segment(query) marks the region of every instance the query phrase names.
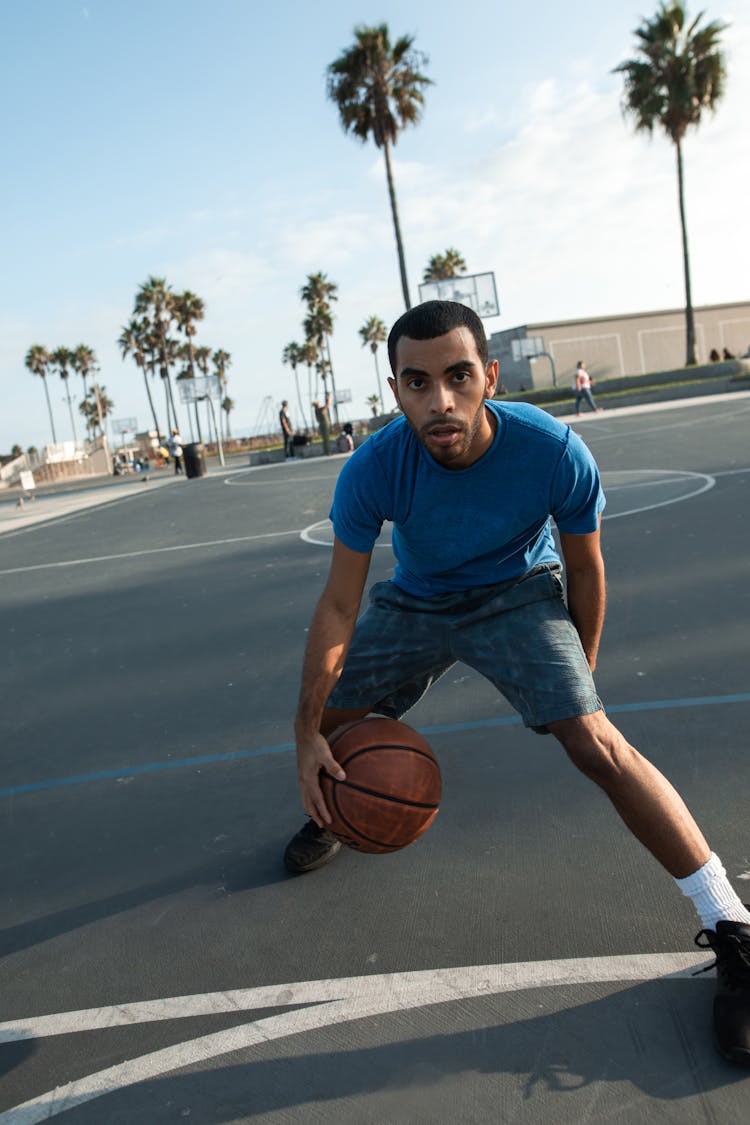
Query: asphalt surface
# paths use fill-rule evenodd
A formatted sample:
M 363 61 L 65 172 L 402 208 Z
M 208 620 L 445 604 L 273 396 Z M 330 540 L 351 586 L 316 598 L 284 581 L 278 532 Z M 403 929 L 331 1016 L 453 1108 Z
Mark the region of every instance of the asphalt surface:
M 555 742 L 524 731 L 505 702 L 470 669 L 456 665 L 407 718 L 428 735 L 443 768 L 444 801 L 433 827 L 412 847 L 389 857 L 347 853 L 316 874 L 290 879 L 281 866 L 282 847 L 301 822 L 290 730 L 307 627 L 329 563 L 329 497 L 343 457 L 251 468 L 236 463 L 193 481 L 163 476 L 78 490 L 23 506 L 0 504 L 0 610 L 3 635 L 0 740 L 0 1124 L 24 1125 L 58 1116 L 66 1123 L 261 1122 L 401 1123 L 739 1121 L 747 1118 L 750 1073 L 724 1063 L 710 1043 L 713 974 L 691 975 L 708 961 L 691 943 L 699 924 L 671 881 L 625 830 L 601 794 L 571 766 Z M 610 602 L 596 683 L 609 712 L 629 739 L 676 783 L 741 892 L 750 879 L 747 637 L 750 467 L 750 395 L 736 394 L 666 408 L 635 408 L 584 418 L 577 425 L 600 463 L 609 500 L 603 529 Z M 389 576 L 388 534 L 375 553 L 371 580 Z

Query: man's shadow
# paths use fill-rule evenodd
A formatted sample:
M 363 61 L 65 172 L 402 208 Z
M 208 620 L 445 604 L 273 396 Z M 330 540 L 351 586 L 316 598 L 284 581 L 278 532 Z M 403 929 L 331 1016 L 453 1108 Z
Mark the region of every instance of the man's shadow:
M 252 890 L 289 880 L 279 861 L 283 843 L 280 839 L 265 842 L 254 851 L 251 860 L 245 852 L 235 850 L 232 854 L 211 857 L 206 863 L 186 869 L 164 878 L 142 883 L 123 891 L 92 900 L 79 902 L 71 906 L 0 930 L 0 958 L 19 952 L 86 926 L 176 894 L 202 886 L 216 886 L 229 894 Z
M 724 1062 L 711 1044 L 710 1017 L 713 990 L 710 978 L 648 981 L 613 992 L 613 984 L 540 989 L 489 996 L 396 1013 L 305 1033 L 304 1040 L 289 1036 L 248 1050 L 247 1061 L 208 1060 L 197 1073 L 169 1074 L 79 1107 L 72 1118 L 77 1125 L 100 1125 L 102 1120 L 147 1120 L 153 1125 L 173 1120 L 177 1107 L 189 1114 L 192 1125 L 216 1125 L 278 1112 L 287 1121 L 296 1109 L 326 1122 L 382 1122 L 399 1125 L 481 1122 L 598 1121 L 635 1121 L 655 1111 L 648 1101 L 679 1102 L 683 1121 L 714 1119 L 743 1120 L 750 1087 L 750 1073 Z M 423 1033 L 434 1026 L 452 1030 Z M 582 992 L 595 998 L 579 1003 Z

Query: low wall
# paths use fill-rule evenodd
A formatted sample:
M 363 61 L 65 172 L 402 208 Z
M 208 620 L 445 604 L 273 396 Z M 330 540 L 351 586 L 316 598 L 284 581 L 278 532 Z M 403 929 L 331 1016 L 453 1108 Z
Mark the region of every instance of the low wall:
M 285 462 L 284 449 L 280 447 L 268 450 L 252 451 L 249 455 L 249 464 L 253 467 L 257 466 Z M 295 458 L 306 459 L 324 456 L 322 442 L 318 440 L 307 444 L 295 447 Z M 369 434 L 353 434 L 355 449 L 368 439 Z M 336 438 L 332 436 L 330 442 L 331 454 L 337 454 L 336 443 Z
M 750 363 L 744 360 L 735 360 L 672 370 L 641 376 L 626 376 L 596 381 L 591 389 L 598 405 L 606 406 L 626 406 L 674 400 L 750 389 Z M 574 410 L 575 397 L 572 387 L 558 387 L 523 393 L 518 393 L 502 396 L 502 401 L 527 401 L 554 415 L 567 414 Z

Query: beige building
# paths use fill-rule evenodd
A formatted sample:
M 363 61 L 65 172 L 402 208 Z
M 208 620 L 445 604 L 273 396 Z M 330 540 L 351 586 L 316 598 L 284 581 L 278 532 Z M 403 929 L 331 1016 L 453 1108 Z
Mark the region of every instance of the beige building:
M 556 385 L 571 385 L 577 360 L 583 360 L 593 378 L 602 379 L 684 367 L 686 348 L 685 309 L 674 309 L 578 320 L 528 324 L 492 334 L 489 340 L 489 358 L 499 360 L 500 380 L 509 391 Z M 707 364 L 714 350 L 723 358 L 724 348 L 734 356 L 750 355 L 750 302 L 694 307 L 697 361 Z M 514 358 L 522 344 L 512 342 L 535 339 L 540 342 L 544 353 L 534 358 Z

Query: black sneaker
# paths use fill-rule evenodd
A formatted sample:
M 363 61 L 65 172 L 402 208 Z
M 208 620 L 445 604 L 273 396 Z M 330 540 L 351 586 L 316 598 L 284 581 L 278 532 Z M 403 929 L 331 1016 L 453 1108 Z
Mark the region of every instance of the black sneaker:
M 715 1041 L 720 1052 L 728 1061 L 745 1066 L 750 1066 L 750 925 L 732 921 L 719 921 L 715 930 L 703 930 L 695 937 L 695 944 L 702 948 L 711 948 L 716 956 L 715 964 L 707 967 L 717 969 L 717 990 L 714 1000 L 713 1017 Z
M 284 863 L 289 872 L 295 874 L 305 873 L 320 868 L 332 860 L 341 848 L 341 843 L 330 831 L 318 827 L 312 819 L 308 819 L 304 826 L 291 840 L 287 846 L 284 855 Z

